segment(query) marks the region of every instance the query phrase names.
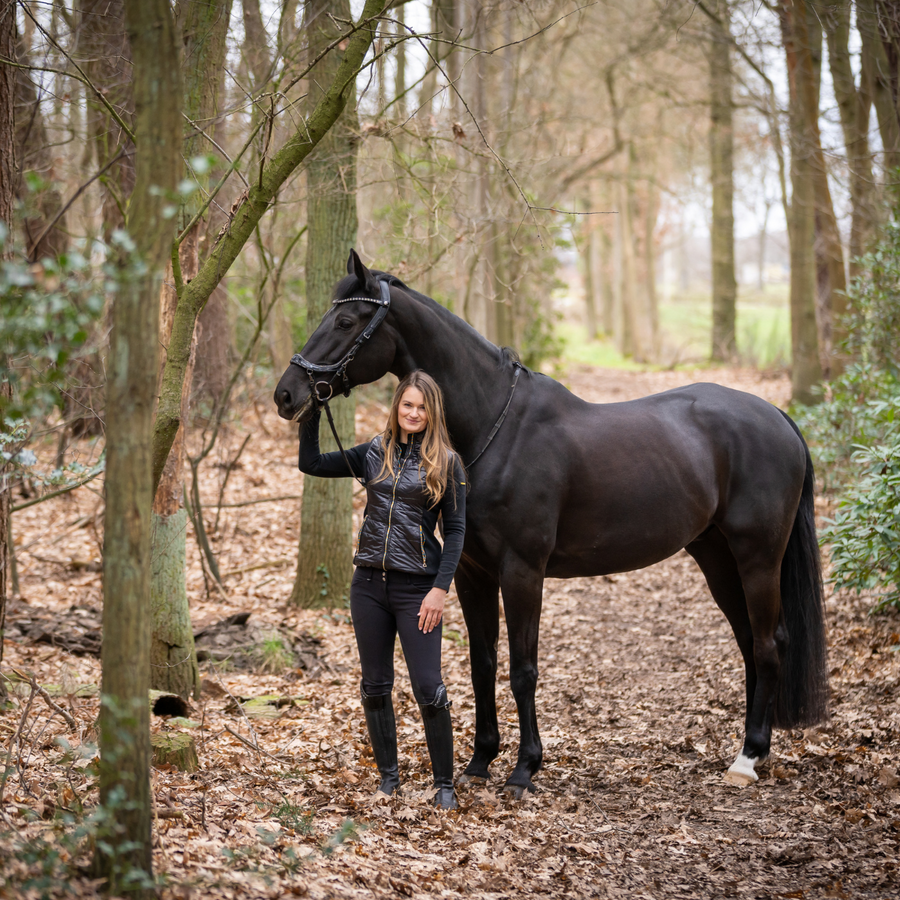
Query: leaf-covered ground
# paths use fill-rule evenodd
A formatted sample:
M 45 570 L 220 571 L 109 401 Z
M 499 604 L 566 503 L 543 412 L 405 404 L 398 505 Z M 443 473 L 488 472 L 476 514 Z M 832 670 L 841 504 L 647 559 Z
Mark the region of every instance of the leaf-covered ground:
M 196 630 L 249 611 L 248 623 L 211 632 L 204 639 L 212 657 L 227 655 L 227 633 L 260 649 L 248 660 L 204 665 L 204 692 L 190 715 L 199 727 L 154 716 L 154 731 L 189 730 L 196 738 L 201 769 L 189 775 L 164 766 L 151 772 L 156 807 L 155 864 L 167 897 L 580 897 L 897 897 L 900 794 L 897 753 L 900 739 L 900 618 L 867 616 L 868 600 L 841 596 L 827 599 L 833 717 L 820 728 L 774 734 L 773 755 L 757 785 L 740 790 L 721 777 L 741 745 L 743 678 L 738 650 L 695 565 L 684 553 L 640 573 L 546 583 L 537 710 L 545 752 L 537 793 L 517 802 L 500 791 L 515 755 L 517 728 L 502 641 L 498 697 L 504 745 L 490 784 L 460 789 L 461 811 L 439 814 L 430 808 L 428 761 L 417 710 L 405 679 L 396 690 L 404 796 L 389 802 L 373 803 L 376 774 L 365 736 L 352 631 L 345 612 L 300 611 L 287 607 L 298 528 L 296 500 L 224 508 L 213 540 L 228 593 L 207 595 L 193 536 L 189 535 L 189 591 Z M 99 495 L 85 490 L 16 513 L 14 523 L 23 598 L 11 607 L 3 671 L 21 673 L 12 709 L 0 716 L 0 750 L 10 771 L 0 798 L 0 897 L 39 896 L 42 866 L 51 896 L 94 896 L 98 886 L 86 878 L 58 881 L 79 846 L 57 842 L 60 815 L 88 810 L 97 801 L 91 762 L 99 663 L 91 654 L 99 614 L 102 507 Z M 203 494 L 211 527 L 225 467 L 249 432 L 252 436 L 223 494 L 226 503 L 300 493 L 294 430 L 273 416 L 263 395 L 229 431 L 204 475 Z M 598 402 L 626 399 L 696 380 L 720 381 L 786 404 L 788 383 L 747 371 L 632 373 L 577 369 L 566 380 L 578 394 Z M 452 696 L 460 770 L 469 755 L 475 721 L 464 626 L 457 604 L 450 602 L 445 625 L 445 679 Z M 360 439 L 379 428 L 384 412 L 372 390 L 357 423 Z M 272 654 L 276 630 L 291 656 Z M 71 637 L 70 652 L 50 643 L 63 632 Z M 253 697 L 280 697 L 280 703 L 235 704 Z M 47 698 L 33 692 L 28 673 L 48 689 Z

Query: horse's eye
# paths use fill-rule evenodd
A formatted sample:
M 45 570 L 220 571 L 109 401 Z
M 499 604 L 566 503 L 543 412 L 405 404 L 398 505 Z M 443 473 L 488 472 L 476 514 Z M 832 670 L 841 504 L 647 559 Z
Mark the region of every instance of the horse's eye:
M 345 318 L 337 321 L 336 326 L 339 330 L 346 331 L 350 330 L 352 326 L 352 322 L 350 320 Z

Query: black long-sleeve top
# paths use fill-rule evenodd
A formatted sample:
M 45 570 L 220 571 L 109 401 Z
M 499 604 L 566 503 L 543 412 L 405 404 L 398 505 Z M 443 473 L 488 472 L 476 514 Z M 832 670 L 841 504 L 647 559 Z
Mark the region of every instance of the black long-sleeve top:
M 360 532 L 356 564 L 434 576 L 434 586 L 448 591 L 461 555 L 465 530 L 465 475 L 458 458 L 454 453 L 454 466 L 444 494 L 436 504 L 428 505 L 423 477 L 404 481 L 404 490 L 397 496 L 391 476 L 380 482 L 373 481 L 380 470 L 383 452 L 380 438 L 346 449 L 346 462 L 340 451 L 321 453 L 318 437 L 320 415 L 318 411 L 300 430 L 299 469 L 305 474 L 320 477 L 357 477 L 365 481 L 367 492 L 366 512 Z M 409 443 L 400 446 L 400 455 L 395 465 L 400 480 L 404 471 L 404 461 L 408 464 L 418 457 L 417 435 L 412 435 Z M 443 519 L 443 549 L 434 534 L 439 514 Z M 390 505 L 384 503 L 384 492 L 393 492 Z

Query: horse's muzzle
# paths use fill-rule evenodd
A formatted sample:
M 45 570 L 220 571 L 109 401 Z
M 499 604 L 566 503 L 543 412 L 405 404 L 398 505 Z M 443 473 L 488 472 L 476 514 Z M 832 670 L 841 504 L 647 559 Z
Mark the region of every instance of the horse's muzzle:
M 288 389 L 279 387 L 275 392 L 274 399 L 278 414 L 281 418 L 303 424 L 312 416 L 316 405 L 313 397 L 307 391 L 303 400 L 298 402 L 295 398 L 293 392 Z

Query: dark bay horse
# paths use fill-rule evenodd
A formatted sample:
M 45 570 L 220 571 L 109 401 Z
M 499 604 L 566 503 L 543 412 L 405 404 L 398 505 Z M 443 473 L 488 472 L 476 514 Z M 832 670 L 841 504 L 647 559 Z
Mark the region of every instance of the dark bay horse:
M 517 764 L 505 787 L 520 796 L 543 761 L 535 708 L 539 628 L 544 577 L 594 576 L 643 568 L 686 549 L 703 571 L 713 597 L 733 629 L 744 662 L 746 678 L 745 741 L 725 778 L 741 785 L 758 780 L 754 768 L 769 755 L 772 728 L 813 724 L 825 717 L 827 701 L 826 651 L 820 565 L 813 510 L 814 473 L 806 443 L 790 417 L 756 396 L 710 384 L 698 384 L 627 402 L 591 405 L 552 379 L 521 367 L 510 352 L 495 347 L 461 319 L 392 276 L 368 270 L 352 251 L 346 276 L 336 287 L 333 306 L 279 381 L 274 397 L 280 416 L 304 423 L 320 399 L 392 373 L 399 377 L 423 368 L 442 386 L 451 437 L 470 473 L 465 548 L 455 581 L 468 630 L 476 712 L 475 750 L 464 775 L 484 779 L 500 744 L 495 697 L 500 593 L 503 599 L 510 647 L 510 683 L 518 709 L 520 736 Z

